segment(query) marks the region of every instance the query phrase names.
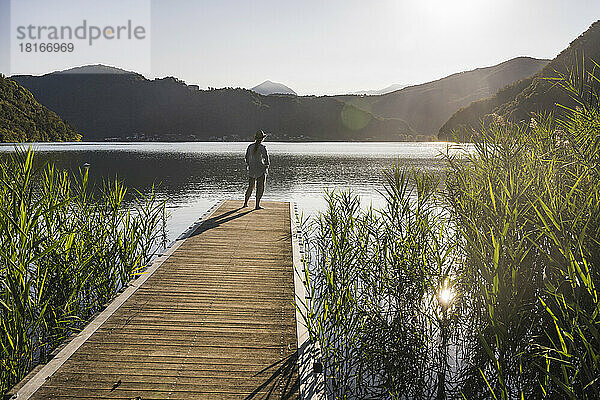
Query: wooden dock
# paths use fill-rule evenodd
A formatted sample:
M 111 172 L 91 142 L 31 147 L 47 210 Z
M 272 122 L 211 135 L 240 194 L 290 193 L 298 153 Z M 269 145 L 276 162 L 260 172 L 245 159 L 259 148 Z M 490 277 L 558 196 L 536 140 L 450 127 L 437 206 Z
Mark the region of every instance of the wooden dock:
M 263 210 L 243 209 L 240 201 L 225 201 L 153 263 L 146 273 L 137 279 L 79 334 L 60 351 L 57 356 L 22 383 L 17 393 L 16 399 L 59 399 L 66 398 L 89 399 L 298 399 L 312 396 L 301 396 L 298 360 L 303 358 L 301 346 L 307 337 L 298 324 L 294 300 L 300 282 L 294 271 L 294 262 L 298 262 L 293 243 L 294 229 L 290 203 L 265 201 Z

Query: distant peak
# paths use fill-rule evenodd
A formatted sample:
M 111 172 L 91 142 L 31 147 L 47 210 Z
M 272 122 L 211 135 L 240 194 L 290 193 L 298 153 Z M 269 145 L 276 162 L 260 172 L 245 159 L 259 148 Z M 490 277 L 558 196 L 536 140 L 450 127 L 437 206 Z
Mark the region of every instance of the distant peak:
M 381 95 L 393 92 L 404 88 L 410 86 L 409 84 L 392 84 L 382 89 L 376 90 L 366 90 L 358 91 L 351 94 L 364 95 Z
M 269 80 L 265 80 L 265 81 L 258 85 L 250 89 L 251 90 L 262 95 L 281 94 L 297 95 L 297 93 L 293 90 L 287 86 L 281 83 L 274 82 Z

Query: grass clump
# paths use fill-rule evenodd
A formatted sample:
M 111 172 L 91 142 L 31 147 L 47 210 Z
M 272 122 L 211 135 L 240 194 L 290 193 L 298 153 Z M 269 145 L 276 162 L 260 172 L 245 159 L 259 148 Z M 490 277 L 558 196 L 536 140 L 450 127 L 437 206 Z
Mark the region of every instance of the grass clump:
M 437 301 L 441 286 L 454 291 L 453 246 L 445 235 L 447 217 L 437 205 L 437 180 L 433 175 L 401 170 L 397 165 L 386 173 L 386 206 L 383 210 L 361 209 L 358 198 L 350 193 L 329 193 L 328 209 L 313 222 L 307 250 L 311 278 L 307 288 L 312 301 L 307 318 L 312 339 L 319 342 L 324 364 L 329 395 L 333 398 L 385 398 L 389 397 L 428 398 L 434 397 L 440 387 L 451 381 L 452 373 L 447 352 L 455 333 L 450 322 L 459 314 L 450 295 L 443 302 Z
M 128 198 L 126 189 L 119 181 L 107 182 L 98 191 L 89 184 L 87 169 L 77 174 L 56 170 L 52 164 L 36 169 L 33 150 L 16 152 L 0 165 L 0 393 L 4 393 L 24 377 L 35 364 L 47 361 L 50 354 L 63 339 L 82 328 L 88 319 L 97 312 L 134 276 L 141 273 L 158 247 L 164 243 L 165 206 L 152 195 L 143 196 L 139 193 Z
M 582 74 L 563 75 L 559 82 L 579 105 L 557 121 L 550 115 L 538 115 L 526 124 L 512 124 L 499 120 L 480 131 L 470 153 L 448 158 L 443 185 L 438 185 L 433 177 L 421 172 L 408 172 L 396 167 L 386 173 L 385 198 L 388 205 L 380 210 L 360 209 L 358 199 L 348 194 L 329 194 L 329 209 L 313 221 L 308 233 L 311 306 L 307 314 L 311 336 L 321 348 L 329 398 L 432 399 L 591 399 L 600 398 L 600 301 L 597 294 L 600 283 L 600 135 L 599 78 L 583 69 Z

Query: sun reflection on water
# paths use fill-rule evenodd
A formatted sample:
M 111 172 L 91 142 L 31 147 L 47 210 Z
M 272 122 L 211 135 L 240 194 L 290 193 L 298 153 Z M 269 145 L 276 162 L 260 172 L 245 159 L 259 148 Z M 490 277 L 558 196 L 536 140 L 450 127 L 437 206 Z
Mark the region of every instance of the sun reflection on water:
M 450 284 L 449 280 L 447 278 L 443 284 L 438 291 L 437 296 L 438 302 L 442 308 L 447 309 L 451 305 L 455 298 L 456 294 Z

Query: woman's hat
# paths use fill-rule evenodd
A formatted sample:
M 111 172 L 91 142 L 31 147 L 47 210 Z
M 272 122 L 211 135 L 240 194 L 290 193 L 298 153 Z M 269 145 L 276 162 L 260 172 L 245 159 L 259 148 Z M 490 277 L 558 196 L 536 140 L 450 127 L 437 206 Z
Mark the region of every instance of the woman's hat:
M 255 134 L 254 136 L 255 140 L 258 139 L 263 139 L 267 136 L 264 132 L 263 130 L 259 129 Z

